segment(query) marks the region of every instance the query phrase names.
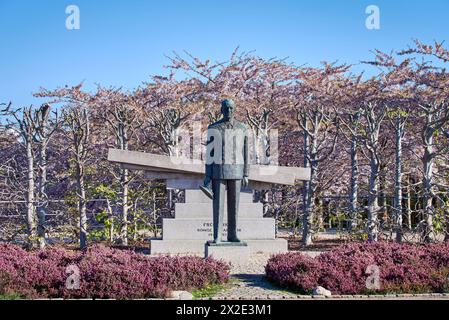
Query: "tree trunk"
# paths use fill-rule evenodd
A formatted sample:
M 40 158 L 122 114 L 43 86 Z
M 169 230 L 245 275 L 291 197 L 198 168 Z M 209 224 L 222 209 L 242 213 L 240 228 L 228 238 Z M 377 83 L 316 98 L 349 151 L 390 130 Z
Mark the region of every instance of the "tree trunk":
M 322 197 L 318 198 L 317 199 L 317 207 L 316 209 L 318 213 L 317 218 L 317 229 L 319 230 L 323 230 L 324 228 L 324 212 L 323 201 Z
M 138 238 L 137 236 L 138 230 L 138 218 L 137 216 L 138 200 L 135 200 L 133 208 L 134 208 L 133 219 L 133 241 L 136 242 Z
M 403 130 L 401 124 L 400 118 L 398 117 L 396 125 L 396 161 L 395 172 L 395 197 L 394 206 L 396 233 L 396 241 L 400 243 L 402 240 L 402 144 Z
M 304 223 L 303 240 L 304 245 L 310 245 L 313 243 L 312 238 L 313 222 L 314 218 L 315 202 L 315 194 L 317 175 L 317 164 L 312 161 L 311 168 L 311 179 L 309 185 L 308 183 L 309 188 L 305 211 L 303 222 Z
M 358 225 L 358 192 L 359 184 L 358 186 L 359 173 L 358 164 L 357 145 L 357 141 L 356 137 L 353 137 L 351 143 L 351 149 L 350 153 L 351 161 L 351 178 L 350 193 L 349 197 L 350 201 L 350 230 L 354 230 Z
M 268 190 L 261 190 L 261 201 L 263 205 L 263 215 L 266 216 L 270 209 L 270 206 Z
M 156 192 L 153 188 L 152 197 L 153 210 L 152 214 L 153 212 L 154 233 L 154 237 L 156 237 L 158 236 L 157 223 L 157 213 L 156 196 Z
M 308 245 L 312 244 L 311 226 L 312 222 L 310 210 L 310 188 L 311 180 L 307 181 L 304 181 L 303 186 L 303 223 L 302 242 L 304 245 Z M 310 138 L 308 133 L 305 129 L 303 132 L 304 146 L 304 167 L 306 168 L 310 166 L 309 159 L 308 159 L 310 152 L 309 153 L 310 145 Z M 305 120 L 302 122 L 307 129 L 307 121 Z
M 43 141 L 39 147 L 39 179 L 38 200 L 38 204 L 37 211 L 38 221 L 37 232 L 39 239 L 39 244 L 40 248 L 44 248 L 46 244 L 46 230 L 45 226 L 46 220 L 46 189 L 45 191 L 47 180 L 47 163 L 46 146 Z
M 380 202 L 379 209 L 381 212 L 382 219 L 385 225 L 387 225 L 389 221 L 388 211 L 387 204 L 387 199 L 386 182 L 384 173 L 386 168 L 382 167 L 381 166 L 380 171 L 383 174 L 379 174 L 379 180 L 380 190 L 379 195 L 380 193 L 379 200 Z
M 121 189 L 122 207 L 122 214 L 121 237 L 121 244 L 124 245 L 128 245 L 128 210 L 129 206 L 128 206 L 129 184 L 128 186 L 129 173 L 128 169 L 124 168 L 121 168 L 121 185 L 122 191 Z
M 315 200 L 315 193 L 317 182 L 317 177 L 318 163 L 313 159 L 310 160 L 311 175 L 309 183 L 307 184 L 308 188 L 306 192 L 305 207 L 303 219 L 303 237 L 302 241 L 304 245 L 310 245 L 313 243 L 312 238 L 313 222 L 314 218 Z M 310 142 L 309 148 L 309 153 L 312 157 L 316 156 L 316 141 L 313 137 Z
M 406 211 L 407 223 L 407 227 L 409 231 L 412 230 L 412 226 L 411 205 L 411 190 L 410 183 L 410 179 L 409 177 L 406 189 L 407 198 L 406 201 Z
M 268 165 L 276 165 L 276 163 L 271 163 L 271 157 L 269 154 L 269 148 L 270 148 L 268 136 L 268 129 L 261 129 L 260 132 L 261 136 L 258 140 L 262 141 L 261 142 L 260 153 L 261 155 L 258 160 L 260 162 L 257 164 Z M 263 211 L 264 217 L 270 210 L 270 203 L 268 194 L 269 190 L 261 190 L 261 198 L 263 206 Z
M 31 137 L 30 136 L 26 142 L 26 151 L 28 168 L 27 173 L 27 193 L 26 197 L 27 217 L 28 238 L 29 236 L 28 243 L 31 247 L 36 247 L 38 238 L 36 226 L 35 202 L 34 191 L 35 186 L 34 167 L 34 159 L 31 140 L 30 142 Z
M 120 193 L 121 197 L 121 210 L 122 208 L 121 217 L 122 221 L 120 233 L 120 241 L 122 245 L 128 245 L 128 211 L 129 207 L 128 203 L 129 187 L 129 170 L 121 166 L 120 171 L 120 185 L 121 189 Z M 124 123 L 120 123 L 118 129 L 119 127 L 119 142 L 121 150 L 128 150 L 128 134 Z
M 378 198 L 378 182 L 380 165 L 375 156 L 376 155 L 371 155 L 370 164 L 369 192 L 368 205 L 368 238 L 370 242 L 374 242 L 378 240 L 378 215 L 379 211 Z
M 79 196 L 79 203 L 80 225 L 80 247 L 84 249 L 87 245 L 88 232 L 87 231 L 87 216 L 86 197 L 86 193 L 83 168 L 77 164 L 77 176 Z
M 433 196 L 433 175 L 434 159 L 433 136 L 434 132 L 431 127 L 428 126 L 423 134 L 424 154 L 422 159 L 423 165 L 423 179 L 422 183 L 423 187 L 423 199 L 424 219 L 424 224 L 421 237 L 423 242 L 430 242 L 434 239 L 433 216 L 434 209 L 432 204 Z M 432 119 L 432 115 L 427 113 L 427 124 L 431 123 Z
M 107 208 L 109 223 L 109 242 L 112 244 L 114 241 L 114 219 L 112 207 L 109 199 L 106 199 L 107 203 Z
M 423 159 L 423 200 L 424 218 L 425 218 L 423 231 L 422 236 L 422 240 L 425 242 L 431 242 L 434 237 L 433 222 L 432 188 L 433 170 L 434 162 L 431 156 L 433 148 L 429 143 L 425 148 Z M 431 142 L 434 138 L 429 138 Z
M 174 205 L 176 198 L 175 194 L 178 192 L 178 189 L 169 189 L 167 190 L 168 196 L 168 204 L 167 204 L 171 215 L 173 216 L 172 213 L 172 209 L 173 209 L 175 205 Z M 175 146 L 171 145 L 168 145 L 167 148 L 169 157 L 170 156 L 175 156 L 176 154 L 176 150 Z
M 444 239 L 445 242 L 449 242 L 449 211 L 446 206 L 444 211 L 445 213 L 446 230 Z

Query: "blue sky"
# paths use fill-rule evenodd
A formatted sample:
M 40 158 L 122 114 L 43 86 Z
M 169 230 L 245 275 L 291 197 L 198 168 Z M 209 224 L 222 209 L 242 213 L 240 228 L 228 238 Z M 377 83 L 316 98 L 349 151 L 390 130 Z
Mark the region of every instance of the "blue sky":
M 166 73 L 163 67 L 172 51 L 181 52 L 186 50 L 201 58 L 224 61 L 238 45 L 244 52 L 253 50 L 262 57 L 289 57 L 289 61 L 299 64 L 316 65 L 323 60 L 357 63 L 372 57 L 370 50 L 377 48 L 386 51 L 402 49 L 416 37 L 426 42 L 447 40 L 449 33 L 449 0 L 412 1 L 398 0 L 290 0 L 226 0 L 166 0 L 162 1 L 150 0 L 69 0 L 0 0 L 0 102 L 12 101 L 16 105 L 39 103 L 32 95 L 39 87 L 54 88 L 58 86 L 73 85 L 83 81 L 89 91 L 97 83 L 133 89 L 149 79 L 150 75 Z M 381 30 L 368 30 L 365 26 L 365 8 L 372 4 L 380 7 Z M 80 8 L 81 30 L 66 30 L 66 7 L 73 4 Z

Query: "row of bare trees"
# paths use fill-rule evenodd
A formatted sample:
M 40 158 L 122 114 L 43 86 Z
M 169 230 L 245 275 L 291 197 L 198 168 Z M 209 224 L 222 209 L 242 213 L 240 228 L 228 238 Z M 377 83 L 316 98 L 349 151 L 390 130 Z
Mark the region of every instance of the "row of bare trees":
M 157 76 L 132 92 L 99 86 L 94 93 L 83 91 L 81 85 L 50 90 L 43 89 L 34 95 L 49 101 L 40 107 L 15 108 L 11 103 L 1 106 L 0 141 L 2 201 L 24 201 L 28 239 L 31 245 L 44 246 L 48 237 L 46 218 L 47 199 L 61 199 L 76 189 L 80 246 L 85 247 L 88 241 L 89 219 L 86 206 L 95 186 L 108 186 L 116 193 L 120 216 L 119 242 L 128 245 L 130 225 L 130 214 L 133 210 L 133 194 L 144 185 L 141 172 L 107 164 L 106 154 L 109 147 L 125 150 L 138 150 L 175 155 L 179 142 L 175 133 L 180 128 L 191 129 L 193 124 L 200 124 L 204 127 L 219 116 L 218 106 L 223 97 L 236 100 L 238 116 L 246 122 L 256 138 L 253 159 L 255 163 L 303 166 L 311 168 L 311 179 L 295 188 L 290 201 L 274 197 L 274 189 L 258 193 L 258 200 L 263 201 L 266 214 L 274 214 L 278 220 L 285 220 L 291 205 L 300 203 L 302 213 L 290 221 L 293 226 L 301 228 L 303 243 L 309 245 L 325 220 L 322 199 L 331 195 L 347 198 L 347 207 L 343 208 L 351 231 L 365 233 L 370 241 L 377 241 L 384 226 L 388 195 L 394 199 L 390 206 L 392 226 L 396 241 L 403 241 L 405 231 L 419 234 L 422 242 L 434 241 L 442 232 L 448 240 L 449 223 L 447 186 L 449 139 L 448 75 L 445 69 L 449 54 L 441 44 L 426 45 L 416 41 L 412 47 L 395 54 L 386 54 L 376 50 L 374 60 L 365 62 L 367 69 L 374 67 L 378 72 L 372 77 L 353 73 L 351 64 L 324 63 L 318 67 L 297 66 L 281 59 L 263 59 L 252 54 L 235 51 L 227 62 L 203 61 L 189 54 L 170 57 L 169 76 Z M 410 197 L 403 194 L 411 187 L 418 191 L 421 211 L 414 226 L 408 209 L 403 207 Z M 279 141 L 271 141 L 271 129 L 279 130 Z M 177 191 L 168 193 L 168 204 L 176 199 Z M 403 181 L 416 181 L 406 185 Z

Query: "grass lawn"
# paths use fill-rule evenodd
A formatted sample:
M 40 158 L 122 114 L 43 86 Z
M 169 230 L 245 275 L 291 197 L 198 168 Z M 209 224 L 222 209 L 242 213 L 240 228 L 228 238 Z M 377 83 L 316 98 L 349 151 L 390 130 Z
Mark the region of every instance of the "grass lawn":
M 0 300 L 19 300 L 23 298 L 20 295 L 16 294 L 0 294 Z
M 195 290 L 191 292 L 193 296 L 194 299 L 208 298 L 212 297 L 221 291 L 229 289 L 234 283 L 239 282 L 239 280 L 234 278 L 230 278 L 228 282 L 224 284 L 220 284 L 208 285 L 204 288 L 196 289 Z

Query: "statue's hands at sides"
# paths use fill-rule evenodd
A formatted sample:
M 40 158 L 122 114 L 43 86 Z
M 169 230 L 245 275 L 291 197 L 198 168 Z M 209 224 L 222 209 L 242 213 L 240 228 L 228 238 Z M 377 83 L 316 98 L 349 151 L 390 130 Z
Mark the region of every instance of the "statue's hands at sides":
M 203 183 L 205 187 L 208 187 L 209 186 L 211 181 L 211 177 L 210 176 L 206 176 Z
M 243 188 L 246 188 L 248 186 L 249 182 L 249 178 L 246 176 L 244 176 L 242 180 L 242 184 Z

